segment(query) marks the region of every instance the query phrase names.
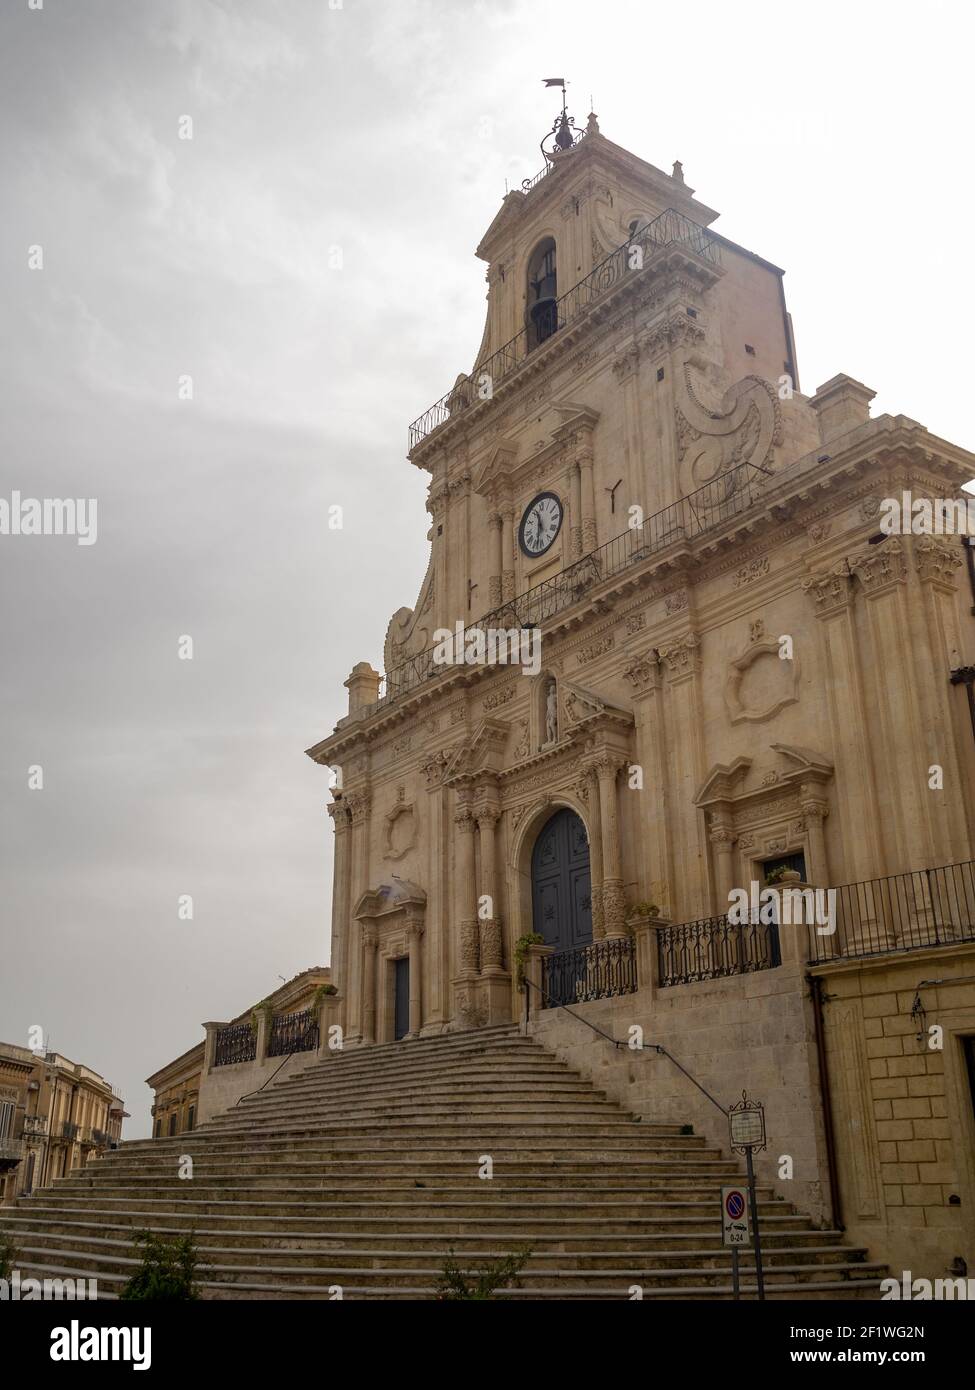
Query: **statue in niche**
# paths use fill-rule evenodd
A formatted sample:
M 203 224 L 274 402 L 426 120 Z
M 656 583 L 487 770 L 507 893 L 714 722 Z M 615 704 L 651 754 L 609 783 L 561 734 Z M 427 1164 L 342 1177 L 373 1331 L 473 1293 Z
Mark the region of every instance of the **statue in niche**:
M 558 739 L 557 689 L 555 680 L 550 678 L 546 688 L 545 725 L 545 741 L 546 745 L 554 744 Z

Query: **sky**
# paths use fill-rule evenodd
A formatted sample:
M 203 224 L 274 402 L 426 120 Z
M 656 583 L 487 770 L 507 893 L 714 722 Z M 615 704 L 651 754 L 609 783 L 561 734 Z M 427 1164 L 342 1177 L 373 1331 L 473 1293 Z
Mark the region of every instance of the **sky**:
M 699 199 L 722 213 L 715 229 L 784 268 L 804 392 L 843 370 L 878 391 L 873 412 L 904 413 L 961 446 L 975 447 L 967 373 L 972 300 L 966 246 L 971 217 L 970 10 L 962 3 L 698 3 L 692 7 L 569 0 L 42 0 L 0 3 L 0 324 L 0 496 L 96 498 L 98 537 L 0 535 L 0 1040 L 24 1045 L 37 1025 L 51 1047 L 104 1074 L 126 1098 L 129 1139 L 149 1133 L 147 1075 L 202 1039 L 202 1021 L 232 1017 L 307 966 L 327 963 L 332 854 L 327 773 L 303 755 L 347 709 L 343 680 L 360 659 L 381 668 L 384 632 L 394 610 L 413 604 L 428 560 L 425 477 L 405 460 L 408 424 L 470 367 L 484 328 L 485 267 L 472 254 L 506 192 L 542 167 L 538 144 L 559 109 L 542 77 L 566 76 L 569 108 L 583 124 L 592 102 L 604 135 L 667 171 L 678 157 Z

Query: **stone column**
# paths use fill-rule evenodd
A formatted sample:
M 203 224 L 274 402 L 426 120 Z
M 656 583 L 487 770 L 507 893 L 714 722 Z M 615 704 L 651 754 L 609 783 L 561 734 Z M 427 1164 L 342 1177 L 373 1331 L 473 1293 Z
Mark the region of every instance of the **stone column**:
M 570 503 L 571 511 L 570 554 L 572 558 L 580 558 L 583 552 L 582 523 L 581 480 L 578 465 L 573 463 L 570 469 Z
M 625 904 L 621 863 L 621 852 L 617 798 L 617 775 L 622 762 L 618 756 L 608 752 L 599 756 L 595 764 L 599 783 L 599 798 L 601 818 L 602 870 L 602 905 L 606 938 L 626 936 L 625 917 Z
M 453 819 L 457 833 L 455 837 L 455 885 L 454 916 L 458 933 L 460 974 L 466 977 L 478 975 L 480 956 L 477 914 L 474 899 L 474 842 L 475 822 L 469 808 L 465 805 L 459 808 Z
M 412 918 L 406 925 L 409 959 L 409 1032 L 411 1037 L 419 1037 L 423 1024 L 422 1011 L 422 947 L 423 923 Z
M 229 1025 L 224 1022 L 208 1022 L 204 1024 L 205 1030 L 205 1047 L 202 1074 L 207 1075 L 213 1068 L 215 1061 L 215 1052 L 218 1032 Z
M 363 1044 L 374 1044 L 376 1036 L 376 967 L 378 943 L 378 931 L 374 924 L 365 922 L 362 926 L 362 939 L 363 961 L 361 1002 L 360 1008 L 361 1028 L 361 1040 Z
M 592 449 L 581 451 L 576 460 L 580 471 L 582 522 L 582 539 L 583 553 L 588 553 L 596 549 L 597 543 L 593 473 L 594 457 Z
M 636 794 L 640 797 L 639 835 L 642 875 L 647 896 L 665 912 L 669 911 L 673 871 L 670 837 L 670 813 L 666 747 L 662 702 L 662 671 L 655 652 L 651 650 L 632 660 L 623 673 L 630 685 L 634 704 L 637 759 L 644 772 L 643 789 Z
M 318 1054 L 319 1058 L 332 1057 L 339 1054 L 341 1048 L 330 1046 L 331 1028 L 340 1023 L 342 1004 L 340 995 L 325 995 L 322 1000 L 319 1011 L 319 1039 Z
M 819 798 L 808 798 L 803 794 L 801 808 L 806 831 L 809 860 L 806 866 L 807 876 L 810 883 L 820 887 L 827 887 L 830 883 L 824 831 L 824 822 L 828 814 L 828 806 Z
M 670 803 L 673 810 L 672 838 L 674 865 L 674 879 L 671 911 L 679 921 L 703 917 L 709 911 L 710 889 L 707 871 L 707 846 L 703 812 L 696 805 L 694 799 L 704 777 L 702 740 L 704 723 L 701 710 L 700 673 L 701 667 L 700 640 L 694 632 L 690 631 L 673 643 L 658 650 L 665 667 L 668 684 L 666 710 L 668 742 L 673 751 L 673 779 L 670 789 Z
M 502 566 L 501 570 L 502 584 L 502 602 L 506 602 L 515 596 L 514 548 L 514 506 L 507 505 L 501 509 L 502 525 Z
M 476 819 L 479 835 L 481 874 L 480 892 L 478 896 L 478 910 L 481 972 L 485 974 L 497 974 L 503 971 L 502 935 L 500 915 L 498 909 L 497 888 L 495 828 L 500 817 L 499 811 L 495 807 L 478 808 Z M 483 898 L 489 898 L 490 913 L 484 916 L 481 904 Z
M 833 760 L 835 765 L 834 784 L 840 822 L 842 853 L 842 881 L 857 881 L 874 877 L 884 865 L 882 853 L 874 770 L 871 758 L 871 742 L 867 732 L 869 706 L 864 687 L 860 641 L 854 622 L 852 577 L 845 565 L 811 576 L 801 584 L 814 608 L 823 645 L 823 689 L 827 696 Z
M 934 861 L 927 788 L 927 762 L 922 755 L 924 736 L 915 676 L 908 661 L 902 660 L 905 635 L 910 629 L 907 605 L 907 571 L 902 540 L 894 536 L 849 560 L 864 592 L 871 650 L 869 707 L 875 715 L 880 745 L 888 751 L 890 760 L 880 760 L 877 770 L 895 830 L 894 873 L 926 866 Z
M 490 534 L 489 540 L 490 556 L 489 605 L 492 609 L 498 607 L 502 601 L 503 557 L 503 518 L 499 511 L 489 513 L 488 523 Z
M 735 861 L 734 850 L 736 839 L 729 817 L 714 820 L 709 830 L 709 839 L 712 846 L 716 899 L 715 909 L 716 915 L 724 916 L 729 910 L 731 890 L 738 886 L 735 882 Z
M 351 837 L 349 812 L 341 800 L 334 800 L 326 809 L 333 823 L 334 837 L 333 901 L 332 908 L 330 964 L 332 978 L 340 992 L 346 993 L 346 980 L 350 901 Z
M 262 1008 L 258 1013 L 256 1042 L 255 1049 L 255 1065 L 260 1066 L 266 1061 L 273 1015 L 273 1010 Z
M 540 1009 L 546 1006 L 542 996 L 542 962 L 544 958 L 554 954 L 554 947 L 538 944 L 534 944 L 527 947 L 523 970 L 524 979 L 522 985 L 525 995 L 525 1006 L 522 1019 L 528 1023 L 529 1031 Z
M 351 835 L 348 911 L 350 915 L 361 896 L 368 890 L 371 794 L 367 790 L 345 793 L 343 799 L 350 815 Z M 347 1013 L 345 1025 L 350 1035 L 356 1038 L 361 1033 L 362 1019 L 363 924 L 350 919 L 350 943 L 346 961 L 346 979 L 337 983 L 340 990 L 347 995 Z
M 595 768 L 589 764 L 584 770 L 576 791 L 589 808 L 590 889 L 593 941 L 603 940 L 605 934 L 602 887 L 603 883 L 602 831 L 601 822 L 599 783 Z

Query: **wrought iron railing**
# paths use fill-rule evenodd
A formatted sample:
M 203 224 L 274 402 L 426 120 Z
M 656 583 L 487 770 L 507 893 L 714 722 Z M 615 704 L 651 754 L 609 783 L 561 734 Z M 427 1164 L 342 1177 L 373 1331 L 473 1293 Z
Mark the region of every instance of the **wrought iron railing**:
M 975 861 L 966 861 L 944 866 L 908 872 L 840 886 L 835 889 L 834 932 L 826 933 L 809 928 L 810 961 L 820 963 L 838 958 L 861 957 L 975 940 Z
M 716 239 L 704 228 L 673 209 L 668 209 L 643 227 L 596 265 L 592 271 L 557 300 L 555 331 L 560 330 L 575 320 L 611 289 L 627 278 L 641 273 L 655 254 L 665 248 L 679 243 L 710 264 L 720 264 L 720 248 Z M 526 328 L 475 367 L 471 374 L 458 380 L 448 392 L 410 425 L 409 450 L 449 419 L 481 400 L 490 398 L 500 383 L 514 370 L 521 366 L 539 343 L 533 328 Z
M 318 1020 L 310 1008 L 286 1015 L 276 1015 L 273 1020 L 267 1050 L 267 1056 L 279 1056 L 317 1049 L 319 1037 Z
M 630 937 L 606 939 L 568 951 L 559 952 L 543 958 L 541 990 L 546 1007 L 555 1007 L 633 993 L 637 987 L 635 943 Z
M 64 1139 L 72 1142 L 78 1138 L 80 1126 L 77 1123 L 64 1121 L 61 1125 L 61 1130 L 60 1137 Z
M 465 639 L 476 631 L 521 629 L 538 626 L 584 598 L 594 587 L 674 544 L 701 536 L 750 508 L 757 501 L 768 475 L 750 464 L 740 464 L 647 518 L 640 527 L 627 529 L 555 575 L 485 615 L 465 630 Z M 428 679 L 456 668 L 436 660 L 444 647 L 436 643 L 385 673 L 383 693 L 372 708 L 377 708 L 412 691 Z
M 775 967 L 782 963 L 777 925 L 758 923 L 732 924 L 725 915 L 657 928 L 658 972 L 659 984 L 664 987 L 750 973 Z
M 227 1026 L 218 1030 L 217 1034 L 214 1057 L 214 1066 L 228 1065 L 256 1060 L 256 1035 L 249 1023 L 240 1023 Z

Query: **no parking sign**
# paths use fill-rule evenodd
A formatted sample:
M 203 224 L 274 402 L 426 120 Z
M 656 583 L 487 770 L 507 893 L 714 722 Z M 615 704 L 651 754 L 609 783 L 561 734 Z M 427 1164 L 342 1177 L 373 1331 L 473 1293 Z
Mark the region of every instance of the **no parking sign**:
M 746 1247 L 751 1245 L 749 1225 L 747 1193 L 743 1185 L 722 1186 L 721 1194 L 723 1245 L 727 1247 Z

